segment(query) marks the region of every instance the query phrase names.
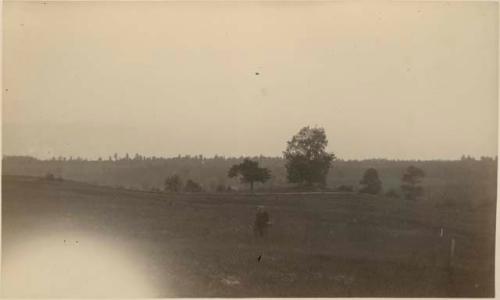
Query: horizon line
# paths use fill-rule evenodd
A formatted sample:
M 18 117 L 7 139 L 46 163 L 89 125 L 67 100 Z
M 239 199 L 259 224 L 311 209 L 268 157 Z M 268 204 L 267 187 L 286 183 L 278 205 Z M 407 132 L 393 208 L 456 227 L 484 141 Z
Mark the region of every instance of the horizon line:
M 218 159 L 222 158 L 227 160 L 232 159 L 242 159 L 246 158 L 259 159 L 284 159 L 284 156 L 258 155 L 248 155 L 228 156 L 216 154 L 209 156 L 201 154 L 189 154 L 168 156 L 144 155 L 137 153 L 130 155 L 127 153 L 124 155 L 115 157 L 109 154 L 107 158 L 100 156 L 96 158 L 91 158 L 79 156 L 62 156 L 64 155 L 53 156 L 49 158 L 38 157 L 33 155 L 13 154 L 2 154 L 2 160 L 8 158 L 25 158 L 34 159 L 40 161 L 85 161 L 89 162 L 110 161 L 114 162 L 119 161 L 137 161 L 149 159 L 154 160 L 190 159 Z M 347 162 L 352 161 L 397 161 L 402 162 L 409 161 L 413 162 L 440 161 L 460 161 L 465 159 L 472 160 L 476 160 L 489 159 L 496 160 L 498 159 L 498 155 L 493 156 L 483 155 L 476 157 L 472 155 L 464 154 L 459 158 L 433 158 L 429 159 L 409 158 L 389 158 L 385 157 L 359 158 L 353 158 L 347 159 L 339 157 L 335 157 L 334 161 L 343 161 Z M 135 155 L 140 155 L 138 160 Z

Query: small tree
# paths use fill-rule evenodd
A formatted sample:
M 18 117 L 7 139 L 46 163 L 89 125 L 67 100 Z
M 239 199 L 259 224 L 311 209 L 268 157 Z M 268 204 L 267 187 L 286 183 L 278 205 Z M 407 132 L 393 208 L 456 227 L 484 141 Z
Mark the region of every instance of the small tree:
M 365 172 L 362 179 L 360 180 L 360 184 L 365 186 L 361 188 L 359 192 L 361 193 L 374 194 L 372 195 L 378 194 L 381 192 L 382 188 L 382 183 L 380 179 L 379 178 L 378 172 L 377 170 L 373 168 L 368 168 Z
M 174 176 L 167 177 L 165 181 L 164 186 L 165 191 L 170 192 L 178 192 L 181 190 L 182 186 L 182 182 L 181 178 L 177 175 L 172 175 Z
M 335 158 L 335 154 L 326 152 L 326 148 L 328 144 L 325 132 L 323 128 L 311 128 L 308 126 L 302 128 L 291 140 L 287 142 L 287 147 L 283 154 L 286 161 L 287 178 L 289 182 L 293 183 L 304 184 L 310 186 L 315 183 L 326 184 L 326 179 L 331 163 Z
M 411 200 L 415 200 L 423 194 L 423 188 L 419 184 L 421 180 L 425 175 L 424 171 L 414 166 L 409 166 L 406 170 L 402 177 L 402 182 L 401 189 L 402 189 L 406 199 Z
M 242 163 L 233 165 L 228 172 L 228 177 L 232 178 L 236 177 L 241 176 L 241 181 L 245 183 L 250 183 L 250 188 L 253 192 L 254 182 L 259 182 L 263 183 L 270 179 L 270 171 L 266 168 L 260 168 L 257 161 L 253 161 L 249 159 L 245 159 Z
M 186 182 L 184 189 L 184 191 L 189 192 L 200 192 L 203 190 L 201 186 L 201 185 L 194 181 L 190 179 Z

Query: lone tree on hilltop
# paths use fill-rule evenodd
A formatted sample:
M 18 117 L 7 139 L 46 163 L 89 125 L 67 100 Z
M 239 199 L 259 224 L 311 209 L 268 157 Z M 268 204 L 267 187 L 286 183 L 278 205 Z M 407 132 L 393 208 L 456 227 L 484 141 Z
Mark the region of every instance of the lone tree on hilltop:
M 382 189 L 382 183 L 380 179 L 379 178 L 378 172 L 375 168 L 370 168 L 365 171 L 365 172 L 362 179 L 361 179 L 359 183 L 365 186 L 360 189 L 359 193 L 365 193 L 374 195 L 380 193 Z
M 411 200 L 415 200 L 423 194 L 423 188 L 419 184 L 421 180 L 425 175 L 424 171 L 414 166 L 409 166 L 406 170 L 401 179 L 402 181 L 401 189 L 402 189 L 406 199 Z
M 167 177 L 165 181 L 164 186 L 165 191 L 170 192 L 179 192 L 182 188 L 182 182 L 181 178 L 177 175 L 172 175 L 174 176 Z
M 286 161 L 287 178 L 290 183 L 295 183 L 310 186 L 317 182 L 322 185 L 326 185 L 326 179 L 331 163 L 335 158 L 335 154 L 326 152 L 326 148 L 328 144 L 324 128 L 312 128 L 308 126 L 303 128 L 287 142 L 287 147 L 283 154 Z
M 228 177 L 232 178 L 236 177 L 241 176 L 241 182 L 248 183 L 250 184 L 250 188 L 253 192 L 254 182 L 259 182 L 263 183 L 270 179 L 270 171 L 266 168 L 260 168 L 257 161 L 253 161 L 249 159 L 244 159 L 243 163 L 233 165 L 228 172 Z

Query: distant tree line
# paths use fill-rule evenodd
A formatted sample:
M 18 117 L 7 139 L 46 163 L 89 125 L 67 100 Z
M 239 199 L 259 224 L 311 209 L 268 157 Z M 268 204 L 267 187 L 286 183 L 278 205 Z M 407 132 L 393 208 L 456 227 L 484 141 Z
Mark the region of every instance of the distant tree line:
M 307 190 L 313 189 L 363 193 L 378 195 L 383 194 L 389 197 L 403 197 L 410 200 L 415 200 L 424 195 L 446 193 L 448 198 L 461 198 L 455 191 L 461 187 L 474 186 L 467 195 L 477 193 L 486 185 L 496 184 L 497 157 L 482 157 L 478 159 L 465 155 L 459 160 L 408 161 L 379 159 L 363 160 L 344 160 L 327 151 L 328 140 L 324 128 L 304 127 L 288 141 L 282 157 L 230 157 L 216 156 L 208 158 L 201 155 L 189 155 L 166 158 L 153 156 L 112 154 L 106 159 L 89 160 L 81 157 L 56 157 L 46 160 L 23 156 L 3 156 L 3 174 L 41 176 L 52 174 L 53 178 L 62 178 L 104 185 L 156 191 L 177 192 L 198 192 L 202 191 L 223 192 L 250 189 L 262 189 L 270 191 L 279 191 L 292 188 Z

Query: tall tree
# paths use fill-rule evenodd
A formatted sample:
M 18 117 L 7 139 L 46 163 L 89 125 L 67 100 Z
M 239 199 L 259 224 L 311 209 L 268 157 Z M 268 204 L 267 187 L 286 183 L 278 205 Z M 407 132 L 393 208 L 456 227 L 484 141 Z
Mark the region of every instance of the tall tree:
M 289 182 L 294 183 L 310 185 L 317 183 L 324 185 L 326 182 L 326 177 L 332 162 L 335 158 L 334 153 L 328 153 L 326 149 L 328 142 L 325 132 L 323 128 L 312 128 L 308 126 L 303 128 L 287 142 L 287 147 L 283 154 L 286 161 L 287 178 Z
M 228 172 L 228 177 L 232 178 L 240 176 L 240 180 L 245 183 L 250 183 L 250 188 L 253 192 L 254 182 L 259 182 L 263 183 L 267 181 L 270 177 L 270 172 L 267 168 L 263 168 L 259 167 L 258 161 L 253 161 L 249 159 L 244 159 L 243 163 L 233 165 Z
M 419 196 L 423 195 L 423 190 L 422 186 L 419 186 L 421 180 L 425 175 L 424 171 L 414 166 L 409 166 L 406 170 L 401 179 L 402 183 L 401 188 L 405 194 L 405 198 L 409 200 L 416 200 Z
M 370 168 L 365 171 L 365 172 L 362 179 L 360 180 L 360 184 L 364 186 L 365 187 L 361 188 L 360 193 L 375 194 L 379 194 L 382 189 L 382 183 L 380 179 L 379 178 L 378 172 L 375 168 Z

